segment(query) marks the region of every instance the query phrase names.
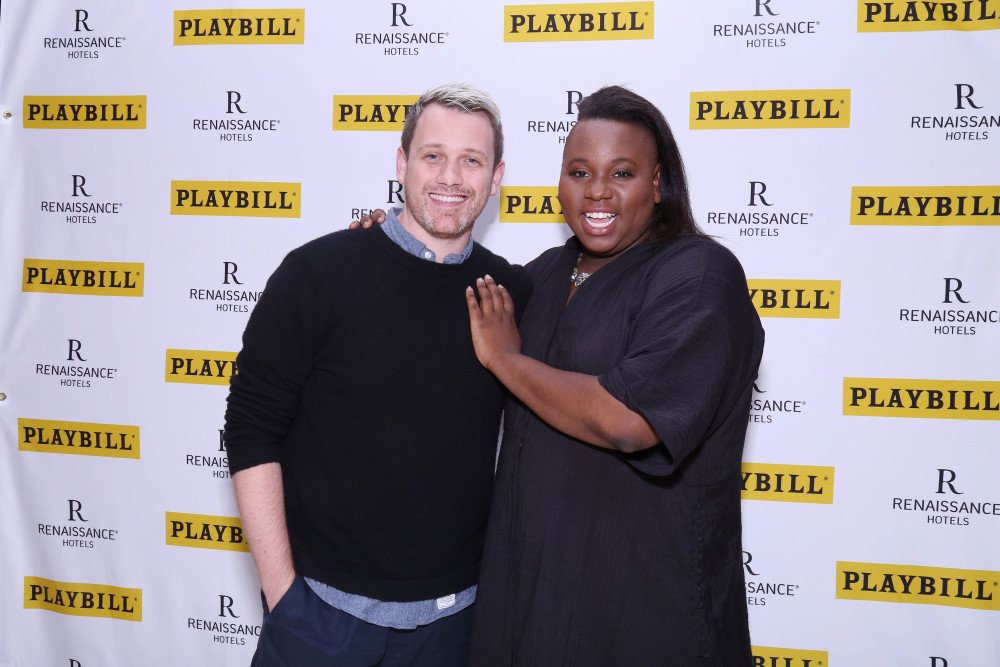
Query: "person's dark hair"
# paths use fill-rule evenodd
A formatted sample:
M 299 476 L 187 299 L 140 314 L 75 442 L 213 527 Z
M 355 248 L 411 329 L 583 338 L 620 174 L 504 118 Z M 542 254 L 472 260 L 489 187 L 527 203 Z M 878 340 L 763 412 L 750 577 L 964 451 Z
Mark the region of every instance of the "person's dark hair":
M 693 217 L 683 164 L 678 147 L 666 119 L 656 106 L 638 94 L 619 86 L 609 86 L 600 89 L 581 100 L 578 107 L 578 121 L 597 119 L 636 123 L 648 129 L 655 141 L 657 158 L 660 168 L 660 179 L 659 184 L 661 200 L 655 207 L 649 240 L 653 242 L 662 242 L 681 235 L 705 235 L 699 228 Z

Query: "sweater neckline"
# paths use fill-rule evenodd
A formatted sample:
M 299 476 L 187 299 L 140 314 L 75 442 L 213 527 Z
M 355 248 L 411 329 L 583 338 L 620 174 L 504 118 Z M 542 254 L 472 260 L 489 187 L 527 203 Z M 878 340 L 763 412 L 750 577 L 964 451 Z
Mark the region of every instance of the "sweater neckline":
M 464 268 L 473 264 L 481 254 L 479 251 L 480 245 L 474 241 L 472 250 L 469 256 L 464 262 L 457 264 L 446 264 L 428 260 L 411 254 L 397 244 L 380 228 L 373 228 L 368 231 L 372 234 L 373 242 L 383 252 L 392 256 L 392 261 L 396 262 L 410 270 L 414 270 L 433 275 L 458 275 L 462 273 Z

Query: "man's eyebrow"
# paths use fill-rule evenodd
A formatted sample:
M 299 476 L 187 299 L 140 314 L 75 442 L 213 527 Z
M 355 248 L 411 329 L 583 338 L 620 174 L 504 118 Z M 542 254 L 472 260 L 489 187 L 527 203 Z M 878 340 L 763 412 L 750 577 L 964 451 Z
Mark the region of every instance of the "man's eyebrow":
M 440 149 L 444 148 L 444 144 L 436 142 L 431 143 L 426 143 L 421 145 L 416 148 L 418 151 L 430 149 Z M 472 147 L 461 149 L 465 152 L 470 152 L 486 158 L 489 155 L 484 151 L 480 149 Z

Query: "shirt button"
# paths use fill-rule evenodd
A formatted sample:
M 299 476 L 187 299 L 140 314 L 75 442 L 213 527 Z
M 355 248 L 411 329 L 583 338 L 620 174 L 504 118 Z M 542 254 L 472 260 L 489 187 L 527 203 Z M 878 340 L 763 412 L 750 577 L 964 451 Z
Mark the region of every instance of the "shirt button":
M 429 250 L 424 252 L 424 257 L 428 259 L 430 259 L 433 257 L 433 253 Z

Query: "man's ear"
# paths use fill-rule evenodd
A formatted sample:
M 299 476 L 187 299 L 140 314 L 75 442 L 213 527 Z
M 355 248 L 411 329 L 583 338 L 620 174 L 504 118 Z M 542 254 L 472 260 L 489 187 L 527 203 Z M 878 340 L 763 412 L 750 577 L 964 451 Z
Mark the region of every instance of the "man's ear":
M 491 186 L 490 194 L 491 196 L 496 195 L 499 190 L 501 181 L 505 171 L 505 162 L 501 160 L 497 165 L 494 170 Z
M 407 160 L 406 154 L 402 146 L 397 148 L 396 163 L 396 179 L 401 183 L 405 183 Z

